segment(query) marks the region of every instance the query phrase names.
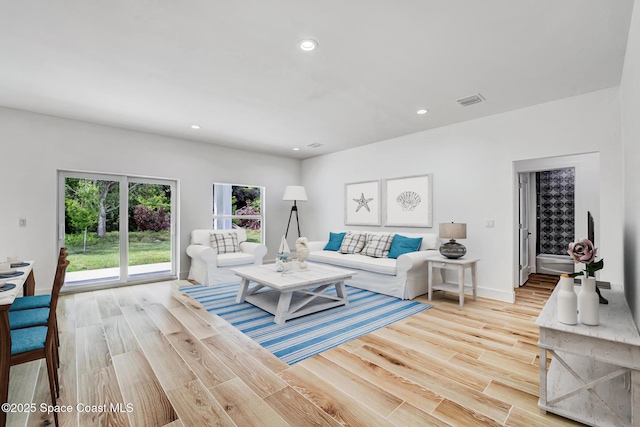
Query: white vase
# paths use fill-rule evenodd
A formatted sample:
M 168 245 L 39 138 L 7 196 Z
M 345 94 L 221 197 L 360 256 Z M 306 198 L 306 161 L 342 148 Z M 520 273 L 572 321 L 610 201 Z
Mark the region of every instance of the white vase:
M 577 323 L 578 305 L 578 297 L 574 290 L 574 279 L 566 275 L 562 275 L 558 284 L 559 286 L 559 290 L 557 298 L 557 318 L 559 322 L 570 325 L 574 325 Z
M 595 289 L 596 285 L 596 281 L 594 277 L 583 277 L 582 280 L 581 289 L 578 295 L 578 310 L 579 320 L 582 324 L 594 326 L 599 324 L 599 299 Z

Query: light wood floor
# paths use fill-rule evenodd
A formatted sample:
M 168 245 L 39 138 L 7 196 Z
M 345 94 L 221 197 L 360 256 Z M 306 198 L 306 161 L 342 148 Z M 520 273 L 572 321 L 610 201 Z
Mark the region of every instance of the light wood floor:
M 475 303 L 468 297 L 463 310 L 458 307 L 457 294 L 435 293 L 431 309 L 289 367 L 177 289 L 190 283 L 178 281 L 63 296 L 59 308 L 62 367 L 60 405 L 72 405 L 72 413 L 60 413 L 61 426 L 242 426 L 404 426 L 548 426 L 577 424 L 553 415 L 541 415 L 537 407 L 539 379 L 536 318 L 556 282 L 551 276 L 534 276 L 527 285 L 517 290 L 517 303 L 509 304 L 479 298 Z M 33 362 L 11 368 L 10 402 L 35 402 L 39 410 L 32 414 L 9 414 L 8 426 L 52 426 L 53 417 L 39 411 L 40 404 L 50 402 L 45 364 Z M 124 412 L 97 407 L 120 403 Z M 79 413 L 77 403 L 87 410 Z

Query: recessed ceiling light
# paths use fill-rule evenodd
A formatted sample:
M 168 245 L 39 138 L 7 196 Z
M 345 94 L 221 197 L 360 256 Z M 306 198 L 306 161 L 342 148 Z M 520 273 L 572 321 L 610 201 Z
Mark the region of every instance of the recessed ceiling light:
M 318 45 L 316 41 L 312 39 L 304 39 L 298 42 L 298 48 L 304 51 L 312 51 L 317 48 Z
M 295 151 L 299 151 L 301 149 L 297 147 L 296 147 L 292 149 Z
M 420 109 L 416 111 L 417 114 L 422 115 L 427 114 L 429 110 L 425 109 Z
M 198 125 L 192 125 L 191 128 L 194 129 L 200 129 L 200 126 Z

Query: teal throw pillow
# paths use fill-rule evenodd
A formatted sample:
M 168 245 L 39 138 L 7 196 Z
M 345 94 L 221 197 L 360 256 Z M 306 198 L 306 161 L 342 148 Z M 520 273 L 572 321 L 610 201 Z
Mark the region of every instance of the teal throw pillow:
M 329 240 L 327 244 L 324 248 L 324 250 L 331 251 L 338 251 L 340 248 L 343 240 L 346 234 L 346 232 L 338 233 L 334 233 L 330 232 L 330 236 Z
M 406 253 L 418 251 L 421 245 L 422 241 L 422 237 L 416 238 L 411 238 L 396 234 L 393 239 L 388 256 L 388 258 L 394 258 L 394 259 L 403 254 Z

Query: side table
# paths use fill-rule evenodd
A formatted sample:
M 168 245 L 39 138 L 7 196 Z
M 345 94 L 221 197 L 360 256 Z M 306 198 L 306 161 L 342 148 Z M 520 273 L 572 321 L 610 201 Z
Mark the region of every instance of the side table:
M 439 290 L 459 293 L 459 299 L 460 307 L 464 307 L 464 299 L 465 289 L 471 289 L 474 301 L 477 301 L 477 288 L 476 267 L 479 259 L 475 258 L 464 258 L 452 259 L 440 256 L 428 259 L 428 299 L 431 300 L 433 290 Z M 458 283 L 450 283 L 446 282 L 445 273 L 447 269 L 458 271 Z M 442 284 L 436 285 L 433 284 L 434 271 L 435 267 L 441 269 Z M 466 268 L 470 268 L 471 274 L 472 284 L 467 286 L 464 282 L 464 273 Z

